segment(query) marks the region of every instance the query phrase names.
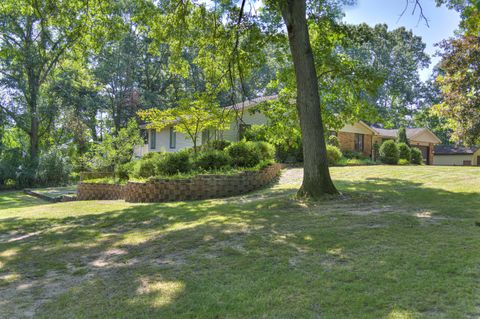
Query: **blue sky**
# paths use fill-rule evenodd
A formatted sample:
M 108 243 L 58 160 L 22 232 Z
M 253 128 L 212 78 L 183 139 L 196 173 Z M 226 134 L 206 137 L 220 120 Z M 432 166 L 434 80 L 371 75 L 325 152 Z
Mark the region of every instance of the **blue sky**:
M 443 7 L 439 8 L 435 6 L 434 0 L 423 0 L 422 3 L 424 13 L 429 21 L 429 27 L 426 26 L 425 21 L 418 21 L 418 10 L 413 17 L 412 12 L 413 7 L 412 4 L 404 15 L 400 16 L 405 7 L 405 1 L 401 0 L 357 0 L 357 5 L 345 8 L 345 16 L 344 21 L 349 23 L 356 24 L 364 22 L 372 26 L 379 23 L 386 23 L 390 29 L 394 29 L 403 26 L 410 30 L 415 34 L 421 36 L 427 45 L 426 51 L 431 57 L 432 62 L 429 69 L 425 69 L 420 72 L 421 79 L 425 80 L 429 78 L 433 66 L 439 61 L 439 57 L 433 57 L 436 50 L 434 44 L 452 36 L 457 28 L 460 20 L 458 13 Z

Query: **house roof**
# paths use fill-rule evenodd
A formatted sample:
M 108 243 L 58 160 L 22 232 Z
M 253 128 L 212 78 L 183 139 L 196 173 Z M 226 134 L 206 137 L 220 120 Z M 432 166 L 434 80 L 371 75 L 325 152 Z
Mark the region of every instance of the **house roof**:
M 426 133 L 432 137 L 437 143 L 441 143 L 441 140 L 432 132 L 429 129 L 425 128 L 406 128 L 406 133 L 408 141 L 409 140 L 416 140 L 416 137 L 419 137 L 422 133 Z M 382 137 L 387 138 L 397 138 L 398 134 L 398 129 L 387 129 L 371 127 Z
M 467 147 L 463 146 L 447 145 L 436 145 L 434 151 L 435 155 L 471 155 L 475 153 L 479 148 L 480 147 Z
M 225 107 L 229 109 L 236 110 L 247 109 L 256 105 L 262 102 L 277 99 L 279 95 L 271 95 L 269 96 L 259 97 L 232 105 L 228 106 Z

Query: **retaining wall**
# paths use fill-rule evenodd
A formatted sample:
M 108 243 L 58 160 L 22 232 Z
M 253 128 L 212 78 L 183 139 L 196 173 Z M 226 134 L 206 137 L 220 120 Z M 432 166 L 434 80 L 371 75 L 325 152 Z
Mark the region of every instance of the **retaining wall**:
M 225 197 L 243 194 L 265 186 L 272 182 L 279 174 L 284 165 L 280 164 L 274 164 L 258 171 L 246 171 L 233 175 L 213 175 L 211 174 L 199 175 L 189 179 L 159 179 L 143 183 L 137 182 L 129 182 L 125 185 L 79 183 L 77 191 L 77 200 L 102 199 L 124 199 L 128 202 L 161 202 L 194 200 Z

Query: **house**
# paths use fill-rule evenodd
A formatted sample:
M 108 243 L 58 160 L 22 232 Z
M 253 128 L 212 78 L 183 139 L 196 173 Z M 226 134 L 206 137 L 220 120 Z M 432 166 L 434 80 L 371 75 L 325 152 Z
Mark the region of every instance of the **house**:
M 397 138 L 397 130 L 393 129 L 392 130 L 376 128 L 370 126 L 363 121 L 359 121 L 354 123 L 346 125 L 336 133 L 342 151 L 352 151 L 359 152 L 368 157 L 373 157 L 373 145 L 377 142 L 380 146 L 385 140 Z M 258 112 L 253 113 L 247 112 L 248 109 L 262 102 L 277 99 L 276 95 L 261 97 L 226 107 L 228 111 L 237 113 L 236 120 L 232 122 L 228 130 L 221 132 L 212 130 L 203 132 L 201 138 L 197 141 L 197 145 L 201 145 L 215 137 L 231 141 L 237 141 L 241 139 L 245 131 L 253 125 L 259 125 L 267 123 L 267 118 L 262 114 Z M 185 135 L 179 132 L 175 132 L 174 128 L 170 126 L 158 131 L 143 126 L 145 144 L 135 147 L 135 156 L 140 157 L 149 152 L 175 152 L 187 148 L 193 147 L 192 141 Z M 417 129 L 407 129 L 407 137 L 410 144 L 419 148 L 422 152 L 426 164 L 433 164 L 433 146 L 441 142 L 431 131 L 425 128 L 419 128 Z
M 480 166 L 480 147 L 469 147 L 450 145 L 435 145 L 435 158 L 433 163 L 434 165 L 455 166 Z

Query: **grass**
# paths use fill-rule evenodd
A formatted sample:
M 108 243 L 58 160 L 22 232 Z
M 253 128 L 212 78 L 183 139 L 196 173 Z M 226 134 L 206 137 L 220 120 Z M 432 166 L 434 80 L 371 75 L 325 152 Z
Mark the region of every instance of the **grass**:
M 0 193 L 0 318 L 73 318 L 401 318 L 478 318 L 480 314 L 480 229 L 476 224 L 480 219 L 480 167 L 390 166 L 333 167 L 332 175 L 343 196 L 313 203 L 297 201 L 292 197 L 298 185 L 300 168 L 286 171 L 280 185 L 246 196 L 231 199 L 162 204 L 131 204 L 120 201 L 93 201 L 50 204 L 16 193 Z

